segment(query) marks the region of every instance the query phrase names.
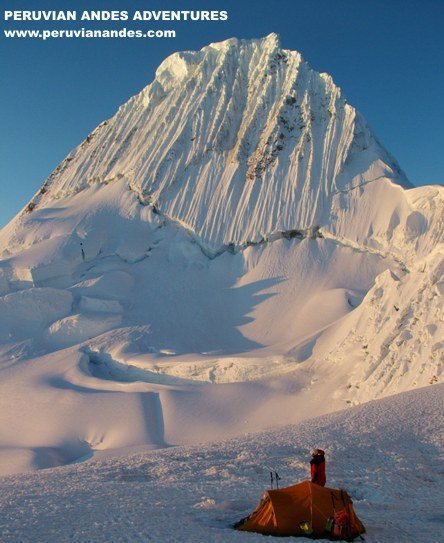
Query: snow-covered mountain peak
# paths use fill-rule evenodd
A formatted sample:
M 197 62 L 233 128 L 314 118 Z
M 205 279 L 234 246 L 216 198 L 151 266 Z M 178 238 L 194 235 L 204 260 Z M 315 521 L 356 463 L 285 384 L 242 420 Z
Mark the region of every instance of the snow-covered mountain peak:
M 229 40 L 192 52 L 174 53 L 159 66 L 154 81 L 120 108 L 112 119 L 103 122 L 55 169 L 23 212 L 0 232 L 0 400 L 4 401 L 0 445 L 15 469 L 67 462 L 95 451 L 144 444 L 162 448 L 167 443 L 194 443 L 295 421 L 396 392 L 442 381 L 444 193 L 438 186 L 412 189 L 395 160 L 380 144 L 360 114 L 346 100 L 330 76 L 313 71 L 298 53 L 281 49 L 276 34 L 259 40 Z
M 127 179 L 127 186 L 138 194 L 142 201 L 154 203 L 162 213 L 184 225 L 206 244 L 217 248 L 222 244 L 256 242 L 278 231 L 321 227 L 337 220 L 332 215 L 335 195 L 375 182 L 409 184 L 396 162 L 377 140 L 361 116 L 345 100 L 330 76 L 313 71 L 299 53 L 281 49 L 278 36 L 271 34 L 265 38 L 252 40 L 232 39 L 205 47 L 199 51 L 174 53 L 159 66 L 154 81 L 138 95 L 123 105 L 112 119 L 101 124 L 51 175 L 32 203 L 33 208 L 60 197 L 76 193 L 95 183 L 105 184 L 121 178 Z
M 165 92 L 174 89 L 181 83 L 193 75 L 198 68 L 208 75 L 208 68 L 215 69 L 229 63 L 233 63 L 233 56 L 237 57 L 239 61 L 243 55 L 242 61 L 250 62 L 254 55 L 272 56 L 281 51 L 279 38 L 277 34 L 273 33 L 261 39 L 242 40 L 232 38 L 219 42 L 212 43 L 198 51 L 190 51 L 176 52 L 169 56 L 161 63 L 156 71 L 154 85 L 160 84 Z M 287 50 L 286 54 L 293 54 Z M 293 53 L 299 57 L 299 53 Z
M 234 37 L 218 42 L 214 42 L 203 48 L 203 50 L 210 48 L 221 51 L 226 51 L 227 49 L 239 47 L 246 48 L 253 48 L 265 50 L 274 51 L 281 48 L 281 43 L 280 36 L 276 33 L 273 32 L 261 38 L 249 39 L 241 39 Z

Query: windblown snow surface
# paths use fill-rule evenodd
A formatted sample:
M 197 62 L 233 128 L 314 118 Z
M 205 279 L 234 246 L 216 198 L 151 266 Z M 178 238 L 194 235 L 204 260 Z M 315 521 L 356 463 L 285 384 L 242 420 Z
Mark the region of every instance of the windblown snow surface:
M 308 478 L 307 446 L 328 443 L 327 468 L 328 485 L 347 489 L 353 500 L 355 510 L 366 527 L 365 539 L 370 543 L 425 543 L 442 541 L 444 534 L 444 488 L 442 484 L 444 427 L 442 417 L 444 406 L 443 384 L 402 394 L 284 428 L 207 445 L 171 448 L 156 452 L 142 450 L 114 458 L 103 457 L 87 463 L 2 478 L 0 529 L 3 543 L 59 543 L 63 541 L 114 542 L 259 542 L 271 540 L 259 534 L 234 531 L 232 524 L 255 509 L 264 490 L 269 487 L 269 469 L 278 470 L 282 487 Z
M 161 485 L 179 478 L 174 466 L 181 454 L 195 466 L 200 453 L 212 457 L 216 450 L 210 443 L 298 422 L 394 394 L 443 382 L 443 187 L 412 188 L 395 161 L 327 75 L 313 72 L 299 53 L 281 49 L 276 34 L 260 40 L 230 40 L 193 52 L 175 53 L 161 64 L 152 83 L 103 123 L 57 167 L 23 211 L 0 232 L 0 474 L 7 475 L 63 465 L 136 447 L 155 449 L 180 447 L 142 459 L 174 474 L 149 483 L 139 499 L 155 507 L 157 492 L 174 505 L 174 495 Z M 83 477 L 97 477 L 87 465 L 16 479 L 28 485 L 75 473 L 74 494 Z M 247 457 L 256 456 L 263 435 L 245 443 Z M 419 503 L 404 488 L 399 480 L 400 501 Z M 368 494 L 368 507 L 379 507 L 379 495 Z M 344 475 L 348 456 L 334 460 Z M 426 424 L 424 411 L 417 412 L 414 424 Z M 118 501 L 122 486 L 113 482 L 112 494 Z M 376 460 L 385 457 L 376 440 Z M 205 517 L 205 504 L 192 515 Z M 426 397 L 435 402 L 438 394 L 430 391 Z M 321 446 L 329 451 L 329 433 Z M 118 460 L 115 470 L 122 470 L 125 460 Z M 108 517 L 111 525 L 123 517 Z M 264 482 L 258 479 L 254 494 Z

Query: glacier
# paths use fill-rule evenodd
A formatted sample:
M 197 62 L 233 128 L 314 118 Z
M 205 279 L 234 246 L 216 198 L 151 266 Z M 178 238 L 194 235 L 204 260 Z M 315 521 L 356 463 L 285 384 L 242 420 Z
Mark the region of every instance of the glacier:
M 50 175 L 27 205 L 0 233 L 0 466 L 3 474 L 61 465 L 107 452 L 136 447 L 158 448 L 209 442 L 304 420 L 394 394 L 442 382 L 443 344 L 444 190 L 441 186 L 414 187 L 359 113 L 347 101 L 330 76 L 313 71 L 299 53 L 282 49 L 276 34 L 255 40 L 232 39 L 204 47 L 201 51 L 174 53 L 159 66 L 154 81 L 95 129 Z

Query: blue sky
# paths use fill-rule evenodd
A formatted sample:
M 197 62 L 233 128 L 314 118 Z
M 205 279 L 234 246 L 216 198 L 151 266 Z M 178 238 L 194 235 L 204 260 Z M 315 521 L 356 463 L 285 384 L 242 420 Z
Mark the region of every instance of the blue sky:
M 243 0 L 205 1 L 113 0 L 67 1 L 3 0 L 2 5 L 2 29 L 0 39 L 1 100 L 0 149 L 0 227 L 7 223 L 29 200 L 47 176 L 69 152 L 101 121 L 112 116 L 118 107 L 152 80 L 157 66 L 169 54 L 177 50 L 201 48 L 208 43 L 232 37 L 247 38 L 261 37 L 273 32 L 280 34 L 283 48 L 299 50 L 314 69 L 330 73 L 353 105 L 362 113 L 379 138 L 395 157 L 414 184 L 442 184 L 444 179 L 444 100 L 443 96 L 444 78 L 444 0 Z M 7 39 L 3 36 L 3 13 L 4 9 L 113 9 L 133 11 L 137 9 L 215 9 L 229 11 L 229 20 L 225 22 L 199 23 L 183 22 L 143 23 L 138 22 L 94 23 L 93 28 L 171 28 L 177 31 L 176 39 L 154 40 L 50 40 L 46 41 Z M 87 23 L 16 23 L 7 28 L 67 28 L 88 27 Z

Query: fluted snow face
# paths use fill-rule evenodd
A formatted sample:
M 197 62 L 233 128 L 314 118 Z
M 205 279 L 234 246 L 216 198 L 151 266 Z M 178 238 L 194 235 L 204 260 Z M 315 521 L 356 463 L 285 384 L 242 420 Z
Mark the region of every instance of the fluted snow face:
M 141 198 L 156 204 L 162 212 L 187 225 L 202 239 L 211 244 L 254 241 L 277 230 L 309 228 L 329 221 L 334 196 L 355 187 L 386 178 L 404 185 L 408 184 L 396 163 L 377 141 L 361 117 L 344 99 L 329 75 L 314 72 L 298 53 L 281 49 L 276 34 L 263 39 L 246 41 L 233 39 L 206 47 L 196 52 L 175 53 L 164 61 L 157 70 L 155 80 L 139 94 L 123 105 L 112 119 L 101 124 L 55 171 L 48 180 L 46 198 L 75 193 L 95 182 L 105 183 L 124 177 Z

